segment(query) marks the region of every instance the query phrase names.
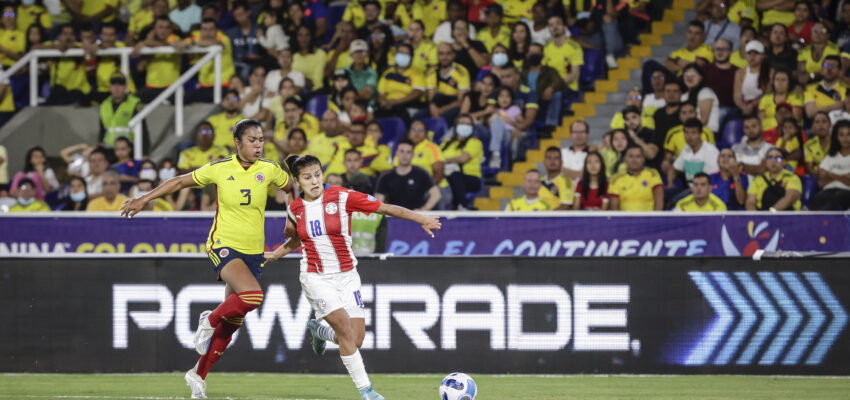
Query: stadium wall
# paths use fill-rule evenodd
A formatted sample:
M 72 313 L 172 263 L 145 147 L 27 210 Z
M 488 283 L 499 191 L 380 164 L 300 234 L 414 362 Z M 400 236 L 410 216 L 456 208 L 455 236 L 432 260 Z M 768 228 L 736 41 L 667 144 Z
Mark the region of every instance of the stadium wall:
M 717 258 L 601 258 L 391 257 L 384 259 L 363 259 L 359 267 L 368 328 L 362 354 L 374 372 L 442 372 L 456 370 L 478 373 L 720 373 L 747 374 L 850 374 L 850 338 L 847 333 L 847 305 L 850 300 L 850 273 L 846 259 L 822 258 L 775 259 Z M 140 372 L 186 370 L 197 358 L 191 344 L 198 314 L 221 301 L 224 289 L 206 260 L 166 258 L 94 258 L 8 258 L 0 261 L 0 300 L 5 322 L 0 330 L 0 372 Z M 262 307 L 250 315 L 215 371 L 343 372 L 334 349 L 321 358 L 312 354 L 305 326 L 312 313 L 299 285 L 297 260 L 287 259 L 265 267 L 262 283 L 266 298 Z
M 719 213 L 562 213 L 445 212 L 431 214 L 442 216 L 443 228 L 432 240 L 414 223 L 397 219 L 388 219 L 386 252 L 398 255 L 427 256 L 491 255 L 504 256 L 648 256 L 655 257 L 678 256 L 751 256 L 757 251 L 835 252 L 850 251 L 850 214 L 838 212 L 826 213 L 751 213 L 741 212 Z M 169 256 L 181 254 L 204 258 L 204 245 L 212 220 L 212 213 L 194 212 L 166 213 L 144 213 L 130 220 L 117 217 L 115 213 L 57 213 L 0 214 L 0 257 L 67 256 L 71 254 L 120 256 L 156 253 Z M 268 212 L 266 220 L 266 249 L 272 249 L 282 242 L 286 215 L 281 212 Z

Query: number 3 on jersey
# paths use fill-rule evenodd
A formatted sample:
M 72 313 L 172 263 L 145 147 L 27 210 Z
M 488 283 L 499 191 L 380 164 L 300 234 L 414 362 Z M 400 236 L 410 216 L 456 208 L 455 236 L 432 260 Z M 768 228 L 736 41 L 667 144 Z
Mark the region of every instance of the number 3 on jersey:
M 315 220 L 313 221 L 308 221 L 309 229 L 310 227 L 311 237 L 318 237 L 323 235 L 321 220 Z
M 251 201 L 251 193 L 250 189 L 243 189 L 240 191 L 245 199 L 244 202 L 240 203 L 240 205 L 247 206 L 245 205 L 250 205 Z

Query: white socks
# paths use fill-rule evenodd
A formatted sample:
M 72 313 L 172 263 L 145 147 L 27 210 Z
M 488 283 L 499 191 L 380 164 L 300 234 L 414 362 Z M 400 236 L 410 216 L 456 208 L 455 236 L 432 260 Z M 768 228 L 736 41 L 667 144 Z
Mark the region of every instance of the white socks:
M 320 323 L 316 331 L 318 337 L 324 340 L 337 344 L 335 338 L 334 340 L 335 333 L 332 327 Z
M 354 354 L 347 356 L 340 355 L 341 359 L 353 381 L 357 389 L 362 389 L 371 385 L 370 381 L 366 372 L 362 357 L 357 349 Z

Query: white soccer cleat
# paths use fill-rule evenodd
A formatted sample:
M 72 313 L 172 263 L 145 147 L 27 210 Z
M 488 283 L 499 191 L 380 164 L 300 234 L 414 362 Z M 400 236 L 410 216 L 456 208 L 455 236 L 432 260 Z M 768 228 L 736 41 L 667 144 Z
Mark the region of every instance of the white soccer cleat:
M 618 63 L 616 57 L 612 54 L 607 54 L 605 58 L 606 63 L 609 69 L 617 69 L 618 67 Z
M 208 318 L 212 311 L 206 310 L 201 313 L 200 315 L 198 327 L 194 337 L 194 344 L 197 353 L 202 356 L 207 353 L 211 340 L 215 330 L 211 325 Z
M 190 388 L 192 393 L 191 398 L 194 399 L 206 399 L 207 397 L 205 393 L 206 385 L 205 381 L 196 373 L 197 364 L 185 374 L 185 380 L 187 384 Z

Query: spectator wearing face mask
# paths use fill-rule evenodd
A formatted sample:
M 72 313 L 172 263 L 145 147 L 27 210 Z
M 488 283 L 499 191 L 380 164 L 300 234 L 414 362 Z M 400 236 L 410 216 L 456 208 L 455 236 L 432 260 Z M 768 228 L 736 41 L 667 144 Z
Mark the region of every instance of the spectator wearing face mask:
M 68 195 L 63 198 L 61 202 L 57 207 L 56 210 L 65 211 L 85 211 L 88 205 L 87 188 L 85 180 L 83 178 L 75 176 L 76 177 L 72 177 L 68 185 Z
M 385 71 L 378 82 L 377 88 L 378 94 L 378 108 L 375 113 L 375 117 L 400 117 L 409 122 L 408 108 L 418 108 L 422 106 L 421 98 L 425 90 L 425 78 L 420 72 L 410 67 L 413 50 L 409 44 L 404 43 L 399 45 L 395 55 L 395 65 Z
M 11 212 L 37 212 L 50 211 L 50 207 L 44 202 L 35 198 L 35 184 L 30 178 L 24 178 L 19 181 L 17 203 L 8 210 Z
M 468 193 L 477 193 L 481 187 L 481 166 L 484 156 L 483 146 L 480 140 L 472 136 L 473 126 L 473 120 L 471 116 L 465 114 L 458 117 L 453 136 L 442 143 L 441 150 L 445 159 L 445 174 L 451 187 L 452 195 L 452 209 L 470 209 L 471 205 L 467 198 Z

